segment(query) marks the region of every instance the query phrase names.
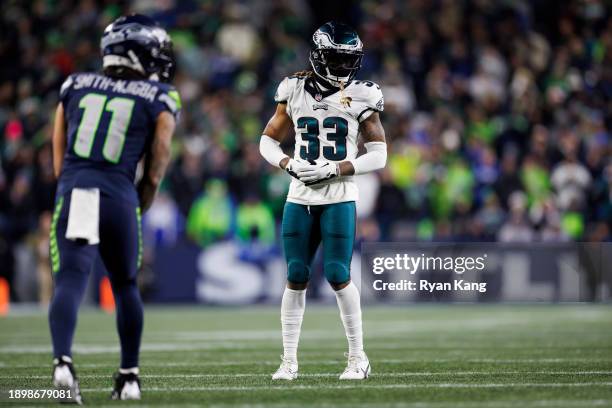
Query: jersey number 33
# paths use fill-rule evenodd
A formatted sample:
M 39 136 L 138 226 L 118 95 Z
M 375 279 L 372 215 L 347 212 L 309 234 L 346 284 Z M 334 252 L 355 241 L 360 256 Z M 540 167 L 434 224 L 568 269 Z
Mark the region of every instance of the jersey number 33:
M 321 153 L 325 159 L 332 161 L 340 161 L 345 159 L 347 155 L 347 147 L 348 124 L 347 120 L 341 117 L 335 116 L 331 116 L 325 118 L 322 122 L 322 126 L 324 130 L 327 140 L 335 143 L 335 146 L 325 146 L 321 150 L 319 141 L 320 129 L 319 119 L 312 117 L 300 117 L 297 121 L 297 128 L 302 129 L 301 138 L 308 144 L 300 146 L 300 157 L 305 160 L 318 160 Z

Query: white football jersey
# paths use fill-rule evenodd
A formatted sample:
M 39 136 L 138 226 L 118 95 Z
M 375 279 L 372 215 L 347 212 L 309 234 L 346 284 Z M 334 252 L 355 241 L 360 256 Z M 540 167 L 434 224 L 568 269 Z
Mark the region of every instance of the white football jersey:
M 287 104 L 286 110 L 293 122 L 296 136 L 295 140 L 294 159 L 339 162 L 356 159 L 358 151 L 359 123 L 375 112 L 384 111 L 384 101 L 380 86 L 370 81 L 353 80 L 342 92 L 338 90 L 323 90 L 316 85 L 314 78 L 296 75 L 284 78 L 276 91 L 275 102 Z M 358 197 L 358 189 L 352 176 L 334 178 L 316 185 L 308 186 L 293 177 L 286 201 L 307 205 L 319 205 L 350 201 L 356 201 Z

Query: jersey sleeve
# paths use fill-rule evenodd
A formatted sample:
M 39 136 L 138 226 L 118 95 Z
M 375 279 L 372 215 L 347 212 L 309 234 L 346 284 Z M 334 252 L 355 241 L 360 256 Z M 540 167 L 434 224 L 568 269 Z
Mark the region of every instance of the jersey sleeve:
M 278 103 L 282 103 L 286 104 L 286 111 L 290 118 L 291 116 L 291 105 L 292 104 L 288 103 L 292 93 L 295 86 L 295 82 L 296 78 L 285 77 L 280 83 L 275 94 L 274 100 Z
M 381 89 L 379 85 L 371 81 L 367 81 L 362 84 L 364 88 L 364 105 L 362 110 L 358 116 L 358 121 L 361 122 L 366 119 L 375 112 L 382 112 L 384 109 L 384 97 Z
M 276 91 L 274 98 L 275 102 L 280 103 L 287 103 L 291 95 L 292 88 L 290 82 L 290 78 L 285 77 L 280 83 Z
M 169 88 L 160 89 L 152 105 L 152 109 L 153 117 L 157 117 L 161 112 L 166 111 L 170 112 L 174 117 L 178 120 L 182 107 L 182 103 L 178 92 L 175 88 L 170 86 Z
M 59 94 L 59 99 L 62 104 L 66 107 L 70 93 L 72 90 L 74 82 L 74 77 L 73 75 L 69 75 L 63 83 L 62 83 Z

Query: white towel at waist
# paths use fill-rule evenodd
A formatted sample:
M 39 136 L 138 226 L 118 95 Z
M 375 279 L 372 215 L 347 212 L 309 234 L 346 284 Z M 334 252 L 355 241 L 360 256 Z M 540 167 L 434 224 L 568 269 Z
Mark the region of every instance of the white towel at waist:
M 66 233 L 66 238 L 71 240 L 82 239 L 86 240 L 91 245 L 99 244 L 99 217 L 100 195 L 99 189 L 95 188 L 84 189 L 78 188 L 74 188 L 71 193 L 71 201 L 69 210 L 68 223 Z

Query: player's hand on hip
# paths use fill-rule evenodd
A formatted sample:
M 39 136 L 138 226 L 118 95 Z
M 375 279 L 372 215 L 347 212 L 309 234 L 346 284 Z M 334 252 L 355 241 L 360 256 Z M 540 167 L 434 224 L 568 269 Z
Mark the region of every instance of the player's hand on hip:
M 337 164 L 330 162 L 318 162 L 320 163 L 309 164 L 305 167 L 297 171 L 297 176 L 304 184 L 308 186 L 322 182 L 330 179 L 335 177 L 339 175 L 339 169 Z
M 297 173 L 303 169 L 311 165 L 308 162 L 301 159 L 296 159 L 290 158 L 285 167 L 285 171 L 293 177 L 299 180 L 298 174 Z

